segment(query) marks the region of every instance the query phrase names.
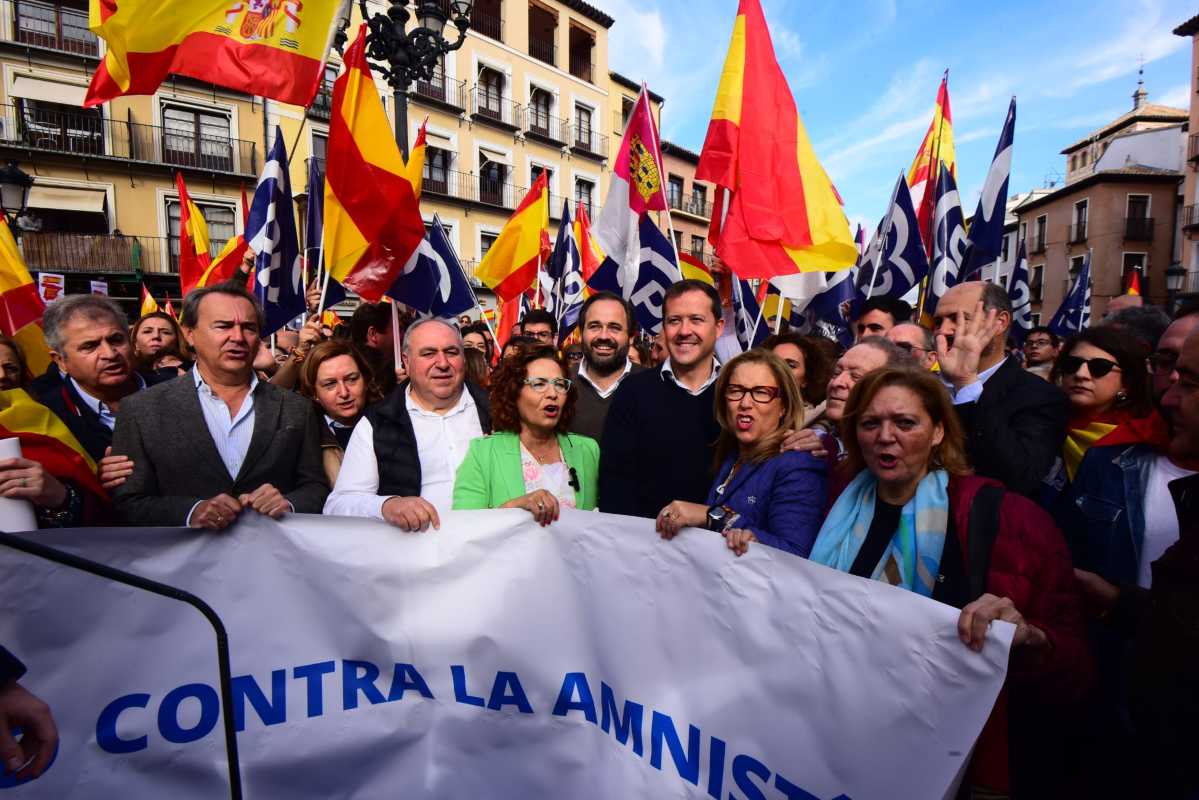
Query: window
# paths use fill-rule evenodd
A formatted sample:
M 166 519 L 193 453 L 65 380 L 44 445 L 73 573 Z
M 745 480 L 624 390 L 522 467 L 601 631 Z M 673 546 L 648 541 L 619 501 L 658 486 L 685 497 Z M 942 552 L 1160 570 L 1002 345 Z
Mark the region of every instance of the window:
M 1029 316 L 1031 323 L 1031 327 L 1037 327 L 1041 325 L 1041 314 L 1038 312 L 1031 312 Z
M 1122 286 L 1126 286 L 1130 273 L 1135 271 L 1141 274 L 1142 278 L 1144 277 L 1147 258 L 1147 254 L 1142 252 L 1124 252 L 1122 260 Z
M 676 251 L 681 252 L 683 251 L 682 240 L 682 233 L 678 231 L 674 231 L 674 242 Z
M 20 113 L 21 140 L 34 148 L 59 152 L 104 155 L 104 121 L 100 108 L 84 109 L 73 106 L 18 97 L 17 102 Z
M 1077 274 L 1082 267 L 1085 261 L 1085 256 L 1074 256 L 1070 258 L 1069 272 L 1072 277 L 1077 275 Z
M 210 255 L 216 256 L 228 241 L 236 236 L 235 225 L 236 209 L 234 205 L 219 204 L 193 201 L 205 220 L 209 232 Z M 167 201 L 168 234 L 171 269 L 175 272 L 179 271 L 180 236 L 180 205 L 177 199 Z
M 621 132 L 627 126 L 628 122 L 634 111 L 636 105 L 636 101 L 626 96 L 622 96 L 621 121 Z
M 590 107 L 580 104 L 576 104 L 575 109 L 576 131 L 575 141 L 576 145 L 588 150 L 594 150 L 592 143 L 592 111 Z
M 1037 265 L 1030 268 L 1030 300 L 1034 302 L 1040 302 L 1043 298 L 1043 279 L 1044 265 Z
M 484 257 L 498 238 L 498 234 L 486 232 L 480 232 L 480 260 Z
M 704 255 L 705 243 L 705 238 L 701 235 L 697 235 L 691 234 L 691 256 L 702 259 Z
M 530 186 L 534 183 L 543 172 L 546 174 L 547 186 L 552 188 L 553 182 L 553 169 L 544 165 L 536 164 L 532 164 L 530 168 Z M 556 210 L 552 208 L 553 202 L 551 202 L 551 215 Z
M 471 15 L 471 29 L 482 35 L 487 36 L 498 41 L 502 41 L 502 19 L 501 8 L 502 0 L 476 0 Z
M 496 161 L 489 160 L 486 154 L 481 152 L 479 159 L 480 163 L 479 174 L 479 198 L 481 202 L 496 205 L 504 205 L 505 185 L 507 174 L 507 166 Z
M 668 175 L 667 197 L 670 208 L 678 209 L 682 207 L 682 202 L 684 186 L 683 178 L 673 175 Z
M 16 38 L 21 43 L 89 56 L 98 56 L 98 42 L 96 37 L 88 28 L 88 16 L 87 3 L 66 2 L 46 2 L 42 0 L 19 0 L 16 4 Z M 82 4 L 81 8 L 68 7 Z
M 1009 245 L 1010 235 L 1004 235 L 1001 248 L 1001 261 L 1006 262 L 1009 256 Z
M 1044 252 L 1046 248 L 1047 215 L 1041 215 L 1036 217 L 1031 252 Z
M 162 110 L 163 132 L 163 160 L 167 163 L 183 166 L 222 171 L 231 171 L 233 167 L 233 154 L 229 116 L 224 112 L 212 110 L 203 110 L 180 106 L 165 105 Z
M 1071 155 L 1069 159 L 1069 171 L 1072 172 L 1077 169 L 1077 155 Z
M 416 92 L 426 97 L 444 102 L 448 100 L 446 78 L 444 63 L 444 57 L 439 57 L 431 80 L 426 81 L 422 77 L 416 81 L 415 88 Z
M 314 132 L 312 136 L 312 158 L 317 166 L 324 172 L 327 160 L 328 138 L 327 134 L 319 134 Z
M 1019 240 L 1023 242 L 1027 241 L 1027 222 L 1020 222 L 1019 227 Z
M 593 217 L 592 204 L 595 185 L 592 181 L 581 179 L 576 179 L 575 184 L 575 195 L 576 207 L 580 204 L 584 207 L 589 217 Z
M 534 58 L 551 65 L 556 65 L 556 35 L 557 19 L 556 14 L 530 3 L 528 13 L 529 54 Z
M 1149 217 L 1150 201 L 1150 196 L 1145 194 L 1129 194 L 1127 197 L 1127 217 L 1130 219 L 1144 219 Z
M 706 196 L 706 187 L 698 183 L 693 183 L 691 193 L 691 211 L 696 214 L 702 216 L 708 216 Z
M 1087 229 L 1088 201 L 1084 199 L 1075 203 L 1073 207 L 1073 223 L 1070 234 L 1070 242 L 1073 243 L 1084 241 L 1087 237 Z
M 594 43 L 593 33 L 572 25 L 569 32 L 569 71 L 573 76 L 589 82 L 593 80 L 592 54 Z
M 1088 161 L 1088 152 L 1084 149 L 1079 155 L 1079 168 L 1086 168 Z
M 449 169 L 451 161 L 451 153 L 444 149 L 427 145 L 422 177 L 422 191 L 444 194 L 449 194 Z
M 557 136 L 557 130 L 551 130 L 551 112 L 553 105 L 553 97 L 550 92 L 540 88 L 534 88 L 530 94 L 529 117 L 529 130 L 545 137 Z
M 505 82 L 505 76 L 497 70 L 489 67 L 481 67 L 478 74 L 477 97 L 476 113 L 498 120 L 503 120 L 503 101 Z

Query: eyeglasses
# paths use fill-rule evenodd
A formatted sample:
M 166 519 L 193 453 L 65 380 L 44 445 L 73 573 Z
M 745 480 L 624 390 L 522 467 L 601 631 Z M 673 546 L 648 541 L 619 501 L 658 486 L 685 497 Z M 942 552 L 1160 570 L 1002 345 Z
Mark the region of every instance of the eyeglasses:
M 572 381 L 568 379 L 562 378 L 549 379 L 543 378 L 527 378 L 522 382 L 528 386 L 537 394 L 544 394 L 551 385 L 556 392 L 566 394 L 572 386 Z
M 1177 353 L 1169 352 L 1156 352 L 1148 357 L 1148 361 L 1151 369 L 1158 374 L 1167 375 L 1173 372 L 1177 364 L 1179 356 Z
M 1096 379 L 1102 378 L 1114 370 L 1120 370 L 1118 363 L 1112 360 L 1098 357 L 1089 359 L 1071 355 L 1061 357 L 1058 362 L 1061 374 L 1066 375 L 1075 375 L 1083 364 L 1087 365 L 1090 376 Z
M 571 361 L 581 361 L 583 357 L 583 353 L 578 351 L 572 351 L 566 354 L 567 359 Z
M 780 390 L 776 387 L 761 386 L 747 387 L 731 383 L 726 389 L 725 394 L 726 399 L 730 401 L 741 401 L 748 393 L 754 402 L 762 404 L 769 403 L 780 395 Z

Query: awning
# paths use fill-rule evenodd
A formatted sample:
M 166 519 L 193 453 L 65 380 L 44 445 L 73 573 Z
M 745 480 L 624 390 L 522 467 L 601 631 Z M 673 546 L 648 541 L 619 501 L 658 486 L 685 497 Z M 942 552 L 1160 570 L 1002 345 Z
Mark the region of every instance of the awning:
M 25 75 L 15 75 L 9 94 L 17 97 L 78 107 L 82 107 L 86 92 L 86 86 L 43 79 Z
M 30 190 L 27 207 L 48 210 L 56 210 L 77 211 L 91 213 L 105 213 L 106 194 L 103 190 L 81 189 L 34 185 Z
M 430 132 L 426 130 L 426 145 L 432 147 L 444 150 L 451 151 L 455 149 L 450 138 L 434 133 Z
M 487 161 L 499 163 L 511 167 L 511 159 L 508 155 L 501 151 L 492 149 L 484 145 L 479 145 L 479 150 L 482 155 Z

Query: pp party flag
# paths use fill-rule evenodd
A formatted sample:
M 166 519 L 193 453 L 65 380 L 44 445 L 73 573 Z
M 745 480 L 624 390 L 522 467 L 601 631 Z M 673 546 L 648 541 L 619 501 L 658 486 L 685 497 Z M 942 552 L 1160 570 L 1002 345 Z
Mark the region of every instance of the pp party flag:
M 709 237 L 719 257 L 741 278 L 766 278 L 803 271 L 839 270 L 854 265 L 857 256 L 841 200 L 815 154 L 786 79 L 778 63 L 759 0 L 741 0 L 696 175 L 719 186 Z
M 834 337 L 844 346 L 848 346 L 853 340 L 852 324 L 855 314 L 856 302 L 859 296 L 856 284 L 858 268 L 827 273 L 828 284 L 824 291 L 814 297 L 805 309 L 817 320 L 832 329 Z
M 332 44 L 344 0 L 90 0 L 89 28 L 106 41 L 106 53 L 91 81 L 84 104 L 89 107 L 127 94 L 152 95 L 170 73 L 178 74 L 248 94 L 261 96 L 307 107 L 316 94 L 326 55 Z
M 1021 240 L 1014 268 L 1008 278 L 1007 291 L 1012 307 L 1012 322 L 1009 333 L 1019 346 L 1023 346 L 1024 340 L 1032 327 L 1031 314 L 1032 310 L 1030 280 L 1030 275 L 1026 254 L 1025 243 Z
M 431 315 L 445 319 L 454 319 L 477 306 L 478 302 L 461 263 L 439 217 L 435 212 L 432 224 L 426 236 L 426 240 L 433 253 L 433 266 L 437 274 L 437 287 L 430 310 Z
M 658 131 L 652 114 L 647 88 L 644 83 L 629 119 L 614 165 L 607 196 L 591 232 L 608 258 L 612 258 L 625 272 L 624 278 L 630 283 L 641 257 L 642 244 L 638 236 L 641 219 L 647 211 L 655 210 L 670 213 L 664 187 L 664 172 Z
M 896 183 L 889 208 L 869 245 L 858 275 L 857 281 L 861 297 L 867 299 L 875 295 L 901 297 L 921 282 L 928 273 L 928 263 L 920 236 L 910 194 L 904 176 L 900 175 Z
M 934 207 L 934 196 L 941 165 L 947 166 L 956 179 L 956 164 L 952 124 L 952 116 L 948 88 L 948 70 L 946 70 L 938 90 L 932 120 L 909 171 L 907 179 L 918 221 L 918 229 L 927 252 L 931 253 L 931 229 Z
M 307 167 L 308 171 L 306 189 L 307 199 L 305 225 L 305 255 L 309 280 L 320 278 L 323 286 L 323 307 L 327 308 L 343 301 L 347 296 L 341 284 L 329 278 L 322 277 L 320 271 L 323 263 L 324 207 L 325 177 L 320 164 L 314 159 L 310 159 Z
M 541 307 L 559 319 L 561 314 L 561 305 L 559 301 L 561 278 L 566 271 L 577 268 L 579 254 L 574 238 L 573 225 L 568 200 L 563 200 L 562 217 L 550 256 L 538 271 L 537 284 Z
M 699 280 L 711 286 L 715 287 L 715 281 L 709 268 L 702 260 L 686 253 L 679 252 L 679 265 L 683 279 L 690 279 Z
M 968 247 L 961 266 L 962 280 L 970 280 L 985 267 L 995 263 L 1001 257 L 1014 135 L 1014 128 L 1016 116 L 1016 99 L 1012 97 L 1004 124 L 969 230 Z
M 331 277 L 369 302 L 379 302 L 425 236 L 415 190 L 406 177 L 406 166 L 393 139 L 390 126 L 365 55 L 365 25 L 361 25 L 353 44 L 346 50 L 343 73 L 334 84 L 330 122 L 324 198 L 324 260 Z
M 34 400 L 24 389 L 0 390 L 0 438 L 19 438 L 23 457 L 40 463 L 57 478 L 71 480 L 92 494 L 102 498 L 107 496 L 96 475 L 96 464 L 60 418 L 50 409 Z
M 176 172 L 176 181 L 180 207 L 179 238 L 179 270 L 182 295 L 186 296 L 199 282 L 212 262 L 208 230 L 202 214 L 189 196 L 181 173 Z
M 1089 327 L 1091 299 L 1090 275 L 1091 267 L 1091 252 L 1089 251 L 1069 290 L 1048 325 L 1051 332 L 1063 338 L 1081 331 Z
M 748 282 L 734 275 L 732 282 L 732 308 L 737 339 L 743 350 L 749 350 L 756 346 L 769 335 L 769 329 L 763 318 L 763 313 Z
M 300 252 L 285 144 L 282 132 L 277 125 L 275 142 L 265 163 L 253 197 L 245 237 L 249 246 L 255 253 L 255 271 L 254 292 L 263 305 L 265 320 L 262 335 L 268 335 L 280 329 L 305 311 L 305 286 L 303 280 L 303 264 Z
M 665 291 L 673 284 L 681 280 L 673 245 L 648 216 L 643 215 L 639 224 L 638 239 L 641 244 L 639 263 L 631 276 L 613 258 L 607 257 L 589 281 L 589 286 L 596 291 L 611 291 L 623 297 L 632 304 L 639 325 L 646 333 L 655 334 L 661 329 Z
M 45 309 L 35 282 L 28 270 L 5 218 L 0 213 L 0 332 L 16 341 L 25 355 L 27 366 L 33 375 L 41 375 L 50 366 L 51 358 L 42 330 L 41 322 Z
M 560 346 L 576 327 L 583 300 L 584 284 L 580 254 L 573 230 L 573 225 L 570 215 L 569 203 L 564 201 L 562 220 L 553 252 L 546 264 L 545 273 L 551 284 L 551 290 L 547 297 L 546 310 L 553 314 L 558 321 L 558 341 Z
M 159 307 L 156 301 L 143 282 L 141 286 L 139 311 L 139 315 L 143 317 L 149 314 L 154 313 L 159 311 Z
M 501 300 L 507 301 L 528 289 L 536 279 L 540 264 L 551 252 L 548 233 L 548 172 L 543 170 L 485 255 L 476 269 L 476 277 L 492 289 Z
M 960 268 L 967 244 L 963 218 L 957 187 L 951 170 L 942 165 L 939 170 L 933 228 L 933 241 L 929 280 L 925 286 L 922 310 L 922 314 L 931 318 L 941 297 L 959 282 Z
M 1134 269 L 1129 272 L 1127 282 L 1126 280 L 1125 294 L 1131 296 L 1141 296 L 1141 282 L 1140 271 Z

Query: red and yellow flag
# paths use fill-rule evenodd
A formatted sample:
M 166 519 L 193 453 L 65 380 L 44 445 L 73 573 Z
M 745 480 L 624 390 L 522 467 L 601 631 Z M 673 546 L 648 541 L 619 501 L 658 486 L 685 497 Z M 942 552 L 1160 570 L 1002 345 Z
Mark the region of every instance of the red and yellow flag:
M 935 188 L 939 179 L 940 165 L 944 163 L 956 180 L 956 163 L 952 124 L 952 116 L 947 86 L 948 70 L 939 87 L 932 120 L 910 169 L 907 179 L 921 234 L 929 255 L 933 249 L 932 228 L 936 198 Z
M 413 189 L 415 195 L 419 200 L 423 183 L 423 173 L 426 151 L 426 130 L 428 118 L 426 117 L 419 130 L 405 166 L 405 175 Z
M 179 318 L 168 295 L 164 307 L 164 312 L 170 316 L 177 321 Z
M 71 480 L 89 492 L 103 498 L 107 497 L 96 475 L 96 464 L 60 418 L 50 409 L 34 400 L 22 389 L 0 391 L 0 438 L 16 437 L 20 441 L 23 457 L 40 463 L 57 478 Z
M 1141 296 L 1141 283 L 1139 270 L 1131 270 L 1128 278 L 1125 290 L 1125 294 L 1132 296 Z
M 212 262 L 208 230 L 202 214 L 189 196 L 181 173 L 176 172 L 176 180 L 180 206 L 179 255 L 179 271 L 181 287 L 181 293 L 184 297 L 197 285 Z
M 28 369 L 35 375 L 40 375 L 48 368 L 51 358 L 41 327 L 41 322 L 45 307 L 38 293 L 37 287 L 24 262 L 6 219 L 0 214 L 0 332 L 17 342 L 25 356 Z
M 156 301 L 143 282 L 141 286 L 139 312 L 139 316 L 143 317 L 149 314 L 154 313 L 159 311 L 159 307 Z
M 203 287 L 218 284 L 232 279 L 238 268 L 243 262 L 248 245 L 243 235 L 240 234 L 226 242 L 226 244 L 205 270 L 197 282 L 195 287 Z
M 715 281 L 709 268 L 700 259 L 681 251 L 678 253 L 680 262 L 679 264 L 681 273 L 684 279 L 692 279 L 699 280 L 706 283 L 711 286 L 715 287 Z
M 415 188 L 407 177 L 407 168 L 396 144 L 365 55 L 365 24 L 344 56 L 344 71 L 334 84 L 324 196 L 324 260 L 331 277 L 369 302 L 379 302 L 425 236 Z
M 522 201 L 476 269 L 476 277 L 492 289 L 502 301 L 510 300 L 528 289 L 535 279 L 540 265 L 551 251 L 548 231 L 549 215 L 547 171 L 542 170 Z
M 315 95 L 335 29 L 335 15 L 341 0 L 101 0 L 90 0 L 89 28 L 106 41 L 107 51 L 93 77 L 84 104 L 89 107 L 126 94 L 153 94 L 168 74 L 175 73 L 243 92 L 307 107 Z
M 590 296 L 591 292 L 588 283 L 591 277 L 603 262 L 605 255 L 591 234 L 591 225 L 585 205 L 580 201 L 577 205 L 576 217 L 573 224 L 575 241 L 580 257 L 585 297 Z
M 759 0 L 741 0 L 695 178 L 718 183 L 719 211 L 713 214 L 710 238 L 719 256 L 740 278 L 765 278 L 804 271 L 823 271 L 847 268 L 855 263 L 857 254 L 839 196 L 817 158 L 786 79 L 778 63 Z

